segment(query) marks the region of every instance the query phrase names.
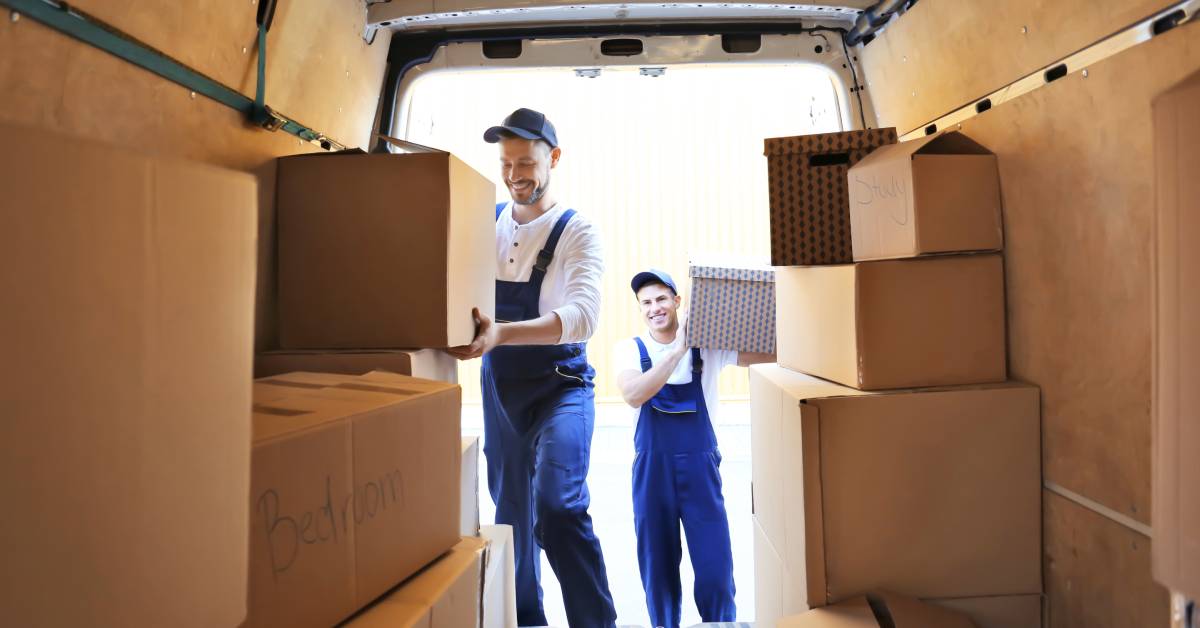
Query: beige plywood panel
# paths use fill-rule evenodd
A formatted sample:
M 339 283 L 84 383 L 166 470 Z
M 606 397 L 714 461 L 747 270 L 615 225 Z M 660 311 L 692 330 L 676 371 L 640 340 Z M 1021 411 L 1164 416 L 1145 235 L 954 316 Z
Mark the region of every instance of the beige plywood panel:
M 948 112 L 1043 67 L 1164 8 L 1169 2 L 1160 0 L 988 0 L 924 0 L 889 25 L 878 38 L 863 48 L 861 56 L 869 93 L 879 109 L 879 126 L 895 126 L 902 134 L 919 127 Z
M 1135 626 L 1168 626 L 1168 592 L 1150 578 L 1150 539 L 1054 493 L 1043 491 L 1045 556 L 1044 563 L 1049 620 L 1046 628 L 1125 628 Z
M 267 42 L 266 103 L 277 111 L 348 146 L 368 147 L 374 113 L 383 79 L 390 31 L 381 31 L 370 46 L 362 39 L 366 18 L 365 6 L 360 2 L 305 0 L 297 2 L 279 2 Z M 248 97 L 253 97 L 257 86 L 257 3 L 251 0 L 231 0 L 226 2 L 162 0 L 135 3 L 116 3 L 106 0 L 82 0 L 72 5 Z
M 1091 67 L 1088 79 L 1077 73 L 965 122 L 963 131 L 998 154 L 1004 207 L 1010 370 L 1012 376 L 1038 384 L 1043 389 L 1044 473 L 1047 479 L 1146 524 L 1150 515 L 1150 245 L 1153 208 L 1150 100 L 1200 66 L 1200 28 L 1189 24 Z

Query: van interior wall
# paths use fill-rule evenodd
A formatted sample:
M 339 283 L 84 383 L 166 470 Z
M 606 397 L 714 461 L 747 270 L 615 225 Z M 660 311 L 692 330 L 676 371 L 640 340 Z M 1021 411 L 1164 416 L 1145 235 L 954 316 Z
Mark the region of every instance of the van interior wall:
M 23 16 L 14 19 L 6 10 L 0 26 L 0 120 L 53 129 L 159 155 L 182 158 L 253 173 L 259 178 L 259 294 L 256 318 L 256 345 L 259 350 L 274 344 L 274 157 L 321 150 L 282 131 L 270 132 L 249 124 L 241 113 L 97 49 Z M 266 103 L 277 111 L 349 147 L 369 147 L 391 32 L 381 31 L 369 46 L 362 38 L 367 13 L 361 2 L 283 2 L 279 3 L 267 42 Z M 217 3 L 162 0 L 131 5 L 100 0 L 79 0 L 70 4 L 252 99 L 257 82 L 257 3 L 251 0 Z
M 1151 579 L 1149 546 L 1151 451 L 1151 243 L 1154 215 L 1151 100 L 1200 67 L 1200 24 L 1187 24 L 1090 67 L 1086 78 L 1079 71 L 964 122 L 961 130 L 998 154 L 1004 207 L 1010 375 L 1042 386 L 1044 478 L 1048 486 L 1066 490 L 1044 492 L 1044 566 L 1051 627 L 1168 625 L 1168 593 Z M 862 54 L 870 92 L 883 125 L 896 125 L 902 134 L 1163 8 L 1160 2 L 924 0 L 887 28 Z M 1085 499 L 1066 499 L 1068 492 Z

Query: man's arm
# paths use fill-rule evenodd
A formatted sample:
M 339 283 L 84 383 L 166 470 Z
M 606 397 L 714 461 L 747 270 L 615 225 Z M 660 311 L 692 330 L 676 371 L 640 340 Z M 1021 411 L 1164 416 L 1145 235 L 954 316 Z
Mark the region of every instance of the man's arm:
M 740 367 L 747 367 L 754 364 L 765 363 L 771 363 L 776 361 L 776 355 L 771 353 L 739 352 L 737 358 L 737 365 Z
M 497 323 L 475 308 L 472 313 L 477 323 L 477 332 L 476 337 L 471 344 L 447 349 L 447 353 L 461 360 L 475 359 L 499 345 L 556 345 L 562 335 L 562 323 L 557 314 L 552 312 L 531 320 L 508 323 Z
M 682 358 L 689 350 L 683 342 L 670 353 L 667 358 L 654 365 L 650 370 L 643 372 L 631 370 L 622 371 L 618 376 L 618 387 L 626 403 L 634 408 L 639 408 L 657 394 L 666 383 Z

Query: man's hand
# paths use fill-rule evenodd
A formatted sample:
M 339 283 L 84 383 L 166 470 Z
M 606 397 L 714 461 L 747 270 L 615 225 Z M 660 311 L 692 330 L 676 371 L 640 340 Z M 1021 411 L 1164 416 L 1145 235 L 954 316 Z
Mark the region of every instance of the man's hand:
M 688 321 L 686 313 L 681 313 L 678 318 L 676 334 L 671 346 L 673 352 L 681 356 L 687 353 L 690 349 L 687 342 L 687 329 Z
M 472 314 L 477 324 L 476 338 L 468 345 L 449 348 L 445 352 L 460 360 L 468 360 L 480 357 L 497 346 L 500 340 L 499 327 L 493 320 L 480 312 L 478 308 L 473 308 Z

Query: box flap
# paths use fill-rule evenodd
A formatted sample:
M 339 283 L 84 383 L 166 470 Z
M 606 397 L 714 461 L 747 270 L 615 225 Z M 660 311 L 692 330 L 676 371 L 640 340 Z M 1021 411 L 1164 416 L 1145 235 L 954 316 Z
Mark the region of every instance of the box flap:
M 909 159 L 915 154 L 934 155 L 992 155 L 992 152 L 960 132 L 954 131 L 907 141 L 896 144 L 881 146 L 862 159 L 855 167 L 863 169 L 888 161 Z
M 768 156 L 794 154 L 821 154 L 841 152 L 857 149 L 869 149 L 896 142 L 898 136 L 894 127 L 883 128 L 776 138 L 765 138 L 764 143 L 764 154 Z
M 815 609 L 793 616 L 781 619 L 777 624 L 778 628 L 881 628 L 865 596 L 829 606 Z

